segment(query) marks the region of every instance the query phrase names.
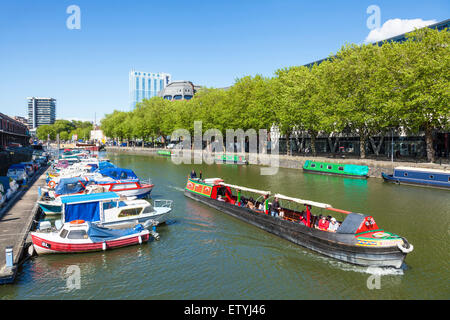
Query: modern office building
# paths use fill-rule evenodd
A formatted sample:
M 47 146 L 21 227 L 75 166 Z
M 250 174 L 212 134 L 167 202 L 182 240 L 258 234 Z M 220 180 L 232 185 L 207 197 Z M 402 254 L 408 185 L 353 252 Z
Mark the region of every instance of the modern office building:
M 174 81 L 168 84 L 158 95 L 158 96 L 162 97 L 167 100 L 191 100 L 199 87 L 200 86 L 194 86 L 193 82 L 187 81 L 182 80 L 180 81 Z
M 133 110 L 137 103 L 142 101 L 144 99 L 149 99 L 158 95 L 158 93 L 166 87 L 171 81 L 171 75 L 167 73 L 154 73 L 131 70 L 129 74 L 129 84 L 130 104 L 130 108 Z
M 54 124 L 56 117 L 56 99 L 52 98 L 36 97 L 28 97 L 28 127 L 33 130 L 42 125 L 47 125 Z
M 450 31 L 450 19 L 448 19 L 437 23 L 427 26 L 427 28 L 436 29 L 440 31 L 447 29 L 447 31 Z M 388 42 L 402 42 L 406 41 L 406 34 L 408 33 L 404 33 L 384 40 L 373 43 L 375 45 L 381 46 L 385 41 Z M 331 59 L 327 57 L 307 64 L 304 66 L 308 67 L 312 67 L 315 64 L 319 64 L 323 62 L 324 61 Z

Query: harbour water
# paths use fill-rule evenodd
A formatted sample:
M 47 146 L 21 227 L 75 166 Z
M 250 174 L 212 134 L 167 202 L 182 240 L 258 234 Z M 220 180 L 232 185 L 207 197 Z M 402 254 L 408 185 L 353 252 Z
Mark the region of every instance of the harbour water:
M 446 299 L 450 297 L 449 277 L 450 193 L 446 190 L 388 184 L 379 179 L 372 178 L 365 180 L 310 174 L 305 174 L 300 170 L 279 168 L 277 175 L 268 176 L 260 175 L 260 167 L 231 165 L 175 165 L 169 158 L 158 156 L 140 156 L 109 153 L 108 157 L 116 166 L 132 169 L 141 179 L 151 178 L 155 185 L 151 199 L 171 199 L 175 203 L 169 223 L 158 227 L 161 239 L 143 245 L 96 253 L 36 256 L 26 261 L 20 269 L 15 284 L 0 286 L 0 299 L 257 299 L 266 300 L 295 299 Z M 404 236 L 414 247 L 401 269 L 368 268 L 343 263 L 308 250 L 185 197 L 183 191 L 187 176 L 192 168 L 203 173 L 203 177 L 220 177 L 230 183 L 331 204 L 336 208 L 373 215 L 378 225 L 385 230 Z M 70 285 L 72 267 L 79 270 L 79 289 Z

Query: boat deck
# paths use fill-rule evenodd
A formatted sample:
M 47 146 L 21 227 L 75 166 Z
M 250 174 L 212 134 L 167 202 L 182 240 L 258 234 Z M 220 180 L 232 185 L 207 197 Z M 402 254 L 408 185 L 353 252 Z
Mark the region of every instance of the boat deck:
M 38 187 L 45 185 L 45 176 L 43 173 L 47 170 L 47 166 L 39 170 L 32 178 L 28 184 L 28 188 L 21 188 L 12 199 L 10 199 L 5 207 L 0 210 L 0 284 L 11 283 L 14 281 L 18 267 L 20 264 L 25 246 L 28 233 L 32 225 L 38 210 L 38 206 L 36 202 L 38 195 Z M 13 268 L 6 267 L 6 258 L 5 249 L 8 247 L 13 247 Z

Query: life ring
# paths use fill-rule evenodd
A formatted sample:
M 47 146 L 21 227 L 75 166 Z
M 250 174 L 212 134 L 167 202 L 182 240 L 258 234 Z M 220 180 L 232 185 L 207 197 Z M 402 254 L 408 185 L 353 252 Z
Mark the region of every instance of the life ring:
M 49 189 L 50 188 L 54 188 L 56 185 L 55 181 L 52 180 L 48 182 Z
M 71 224 L 81 224 L 85 222 L 84 220 L 74 220 L 69 223 Z

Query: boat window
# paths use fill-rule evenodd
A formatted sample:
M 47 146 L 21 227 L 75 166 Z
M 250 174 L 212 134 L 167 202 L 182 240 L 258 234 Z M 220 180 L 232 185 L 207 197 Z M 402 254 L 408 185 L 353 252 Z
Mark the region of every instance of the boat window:
M 109 209 L 117 207 L 117 202 L 115 201 L 111 201 L 109 202 L 103 203 L 103 207 L 104 211 L 105 209 Z
M 61 233 L 60 231 L 60 236 L 61 238 L 65 238 L 67 235 L 68 231 L 66 229 L 62 229 Z
M 343 171 L 344 171 L 344 167 L 340 166 L 338 169 L 338 170 Z
M 434 175 L 430 175 L 429 177 L 430 179 L 434 179 Z
M 407 177 L 408 175 L 407 171 L 406 173 L 405 171 L 404 176 Z
M 67 237 L 69 239 L 86 239 L 88 238 L 87 234 L 85 230 L 74 230 L 70 232 Z
M 330 170 L 333 168 L 331 167 L 333 166 L 329 165 L 326 167 Z
M 320 168 L 323 168 L 323 165 L 320 165 Z
M 146 207 L 145 207 L 142 213 L 144 214 L 149 213 L 155 212 L 154 211 L 154 210 L 152 206 L 148 206 Z
M 122 217 L 126 217 L 139 215 L 142 208 L 131 208 L 129 209 L 125 209 L 120 212 L 118 216 L 119 218 Z
M 313 168 L 317 166 L 315 164 L 311 164 L 312 169 Z

